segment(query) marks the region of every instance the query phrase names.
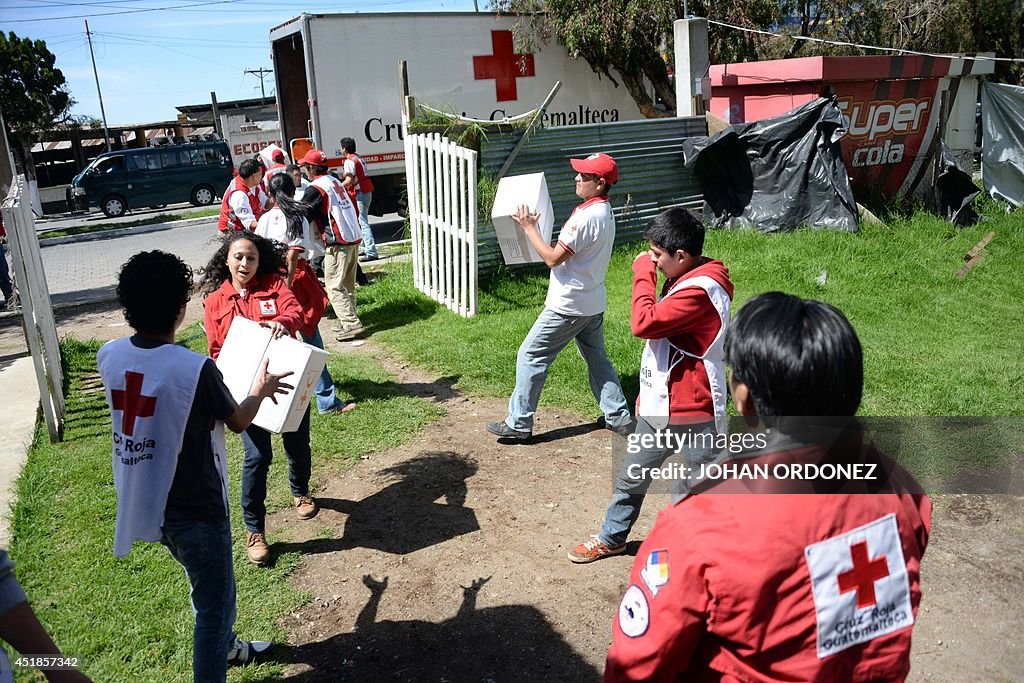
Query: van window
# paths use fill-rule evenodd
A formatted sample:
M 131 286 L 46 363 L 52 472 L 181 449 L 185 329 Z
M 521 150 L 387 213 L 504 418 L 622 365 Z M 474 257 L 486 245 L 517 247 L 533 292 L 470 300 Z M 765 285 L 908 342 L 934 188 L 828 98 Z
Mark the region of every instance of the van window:
M 188 150 L 179 150 L 179 165 L 187 167 L 192 166 L 192 158 Z
M 116 156 L 103 159 L 98 162 L 95 167 L 95 172 L 101 175 L 110 173 L 121 172 L 125 171 L 125 160 L 123 156 Z
M 160 163 L 160 158 L 158 153 L 148 153 L 143 155 L 145 162 L 145 170 L 160 170 L 161 166 Z
M 208 148 L 206 151 L 206 155 L 207 163 L 210 164 L 220 165 L 224 163 L 223 159 L 224 159 L 223 151 L 218 148 Z
M 182 152 L 188 154 L 191 160 L 191 165 L 198 166 L 206 165 L 207 162 L 205 156 L 204 151 L 200 149 L 193 149 Z
M 160 154 L 163 169 L 168 169 L 177 168 L 179 165 L 177 152 L 173 151 L 165 151 Z

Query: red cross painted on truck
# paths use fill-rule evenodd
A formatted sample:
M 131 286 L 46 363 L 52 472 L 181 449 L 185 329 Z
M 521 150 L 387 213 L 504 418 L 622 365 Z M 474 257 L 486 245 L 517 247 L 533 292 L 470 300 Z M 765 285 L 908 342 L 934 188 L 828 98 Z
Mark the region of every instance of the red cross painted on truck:
M 533 54 L 522 55 L 514 52 L 512 32 L 505 30 L 491 31 L 493 55 L 473 56 L 474 76 L 476 80 L 495 79 L 497 102 L 512 101 L 518 99 L 516 79 L 520 77 L 535 77 Z
M 125 389 L 115 389 L 111 390 L 113 409 L 122 411 L 121 432 L 127 436 L 133 436 L 136 418 L 153 417 L 157 400 L 155 396 L 146 396 L 141 393 L 144 376 L 143 374 L 130 371 L 125 372 Z
M 857 608 L 861 608 L 876 604 L 875 582 L 890 575 L 885 554 L 874 560 L 870 560 L 866 541 L 862 541 L 851 546 L 852 569 L 838 575 L 839 593 L 843 594 L 852 591 L 856 591 L 856 602 Z

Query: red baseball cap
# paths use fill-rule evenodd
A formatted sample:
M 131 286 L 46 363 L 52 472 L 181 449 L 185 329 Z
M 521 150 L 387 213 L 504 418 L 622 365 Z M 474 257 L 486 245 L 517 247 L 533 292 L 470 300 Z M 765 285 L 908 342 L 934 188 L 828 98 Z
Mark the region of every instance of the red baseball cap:
M 283 150 L 278 149 L 273 152 L 272 156 L 272 160 L 275 161 L 282 162 L 284 159 L 284 154 Z
M 321 150 L 314 148 L 307 152 L 301 161 L 301 164 L 307 164 L 317 166 L 328 166 L 328 160 L 326 154 Z
M 609 185 L 613 185 L 617 182 L 619 175 L 617 165 L 615 161 L 611 156 L 601 153 L 594 153 L 584 159 L 569 159 L 573 169 L 581 173 L 593 174 L 605 180 Z

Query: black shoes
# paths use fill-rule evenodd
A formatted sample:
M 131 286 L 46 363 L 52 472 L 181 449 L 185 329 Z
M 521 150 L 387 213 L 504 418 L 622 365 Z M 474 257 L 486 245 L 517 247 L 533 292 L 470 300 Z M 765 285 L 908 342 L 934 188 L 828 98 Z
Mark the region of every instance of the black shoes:
M 522 440 L 526 440 L 532 437 L 532 431 L 517 430 L 510 427 L 503 421 L 501 422 L 495 422 L 487 423 L 485 427 L 487 431 L 496 436 L 503 438 Z
M 597 423 L 600 427 L 607 429 L 625 438 L 627 438 L 634 433 L 636 427 L 636 423 L 633 419 L 622 425 L 615 425 L 615 426 L 608 424 L 603 416 L 598 418 Z

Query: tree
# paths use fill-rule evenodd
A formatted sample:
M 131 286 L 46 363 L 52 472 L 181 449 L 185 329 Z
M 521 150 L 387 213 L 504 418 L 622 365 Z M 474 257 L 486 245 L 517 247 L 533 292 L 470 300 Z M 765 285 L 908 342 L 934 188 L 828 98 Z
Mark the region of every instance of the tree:
M 672 24 L 679 11 L 675 3 L 662 0 L 628 0 L 600 3 L 571 0 L 492 0 L 491 7 L 501 12 L 519 15 L 513 31 L 518 51 L 526 53 L 535 51 L 553 38 L 566 47 L 572 57 L 585 59 L 595 72 L 608 78 L 618 87 L 620 80 L 646 117 L 673 115 L 673 111 L 664 112 L 657 109 L 645 82 L 650 83 L 659 97 L 674 111 L 675 106 L 675 91 L 669 79 L 665 58 L 665 36 L 672 36 Z
M 29 178 L 34 178 L 34 169 L 31 163 L 32 132 L 49 128 L 55 123 L 64 119 L 75 102 L 68 92 L 65 78 L 61 71 L 55 67 L 55 57 L 46 46 L 45 41 L 18 37 L 14 32 L 5 35 L 0 32 L 0 104 L 15 156 Z
M 782 14 L 787 19 L 778 28 L 778 35 L 798 35 L 894 49 L 936 53 L 993 52 L 1002 57 L 1024 57 L 1024 1 L 1016 0 L 788 0 L 780 5 Z M 756 52 L 756 59 L 769 59 L 831 54 L 882 54 L 877 50 L 823 44 L 800 40 L 767 39 Z M 1019 63 L 996 62 L 996 80 L 1012 82 L 1021 82 L 1024 71 Z
M 689 0 L 688 7 L 691 14 L 745 28 L 768 31 L 776 35 L 766 35 L 712 25 L 709 36 L 709 51 L 712 64 L 822 55 L 881 54 L 877 51 L 784 38 L 795 35 L 904 50 L 932 52 L 993 52 L 1002 57 L 1024 57 L 1024 0 Z M 673 22 L 684 15 L 679 0 L 627 0 L 599 3 L 576 0 L 490 0 L 492 9 L 518 17 L 513 32 L 519 52 L 532 53 L 555 38 L 574 57 L 584 58 L 596 72 L 618 84 L 620 80 L 646 117 L 674 115 L 675 95 L 666 67 L 673 62 Z M 1024 65 L 999 61 L 995 77 L 1001 81 L 1024 82 Z M 649 85 L 670 110 L 666 112 L 655 107 Z
M 669 77 L 668 65 L 673 63 L 673 22 L 683 16 L 683 6 L 679 0 L 624 0 L 620 2 L 593 3 L 582 0 L 491 0 L 491 7 L 500 12 L 517 15 L 517 22 L 513 29 L 517 49 L 523 53 L 535 51 L 554 38 L 567 49 L 572 57 L 585 59 L 594 71 L 610 79 L 618 86 L 616 74 L 646 117 L 673 116 L 676 108 L 675 88 Z M 747 0 L 740 2 L 717 0 L 695 0 L 688 5 L 692 14 L 752 28 L 762 28 L 776 22 L 780 15 L 779 4 L 773 0 Z M 764 38 L 735 31 L 711 31 L 709 50 L 712 64 L 754 59 Z M 667 107 L 667 111 L 656 108 L 649 85 Z

